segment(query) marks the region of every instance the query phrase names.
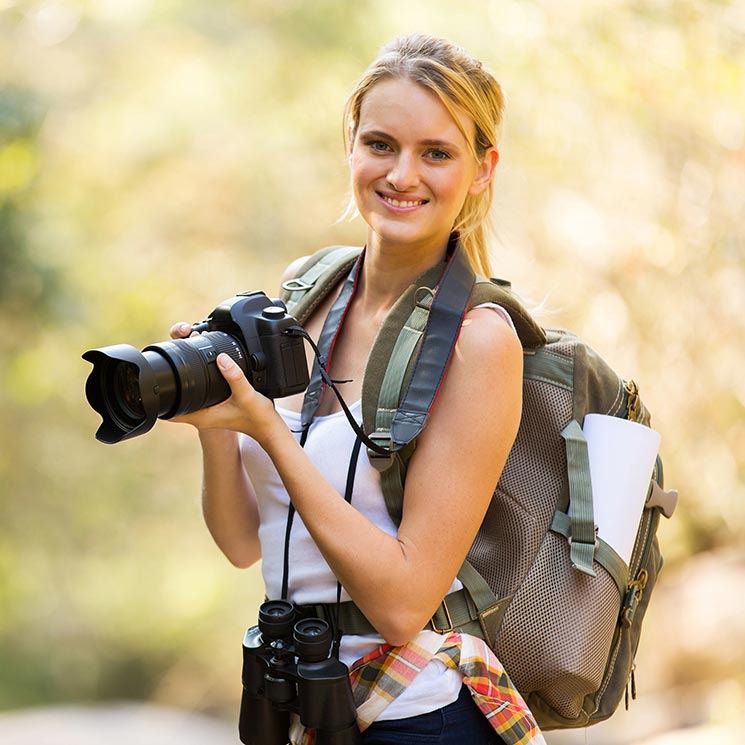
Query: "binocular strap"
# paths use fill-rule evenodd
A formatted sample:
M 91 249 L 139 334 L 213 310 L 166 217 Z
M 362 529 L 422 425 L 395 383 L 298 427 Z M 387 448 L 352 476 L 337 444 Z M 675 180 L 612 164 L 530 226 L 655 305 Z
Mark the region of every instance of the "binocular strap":
M 286 524 L 284 550 L 281 598 L 288 601 L 290 547 L 291 533 L 294 516 L 296 511 L 293 504 L 290 500 Z M 362 443 L 359 433 L 355 438 L 348 467 L 344 498 L 346 502 L 351 504 L 357 467 Z M 342 585 L 337 579 L 336 605 L 334 611 L 329 619 L 332 627 L 333 639 L 332 655 L 338 658 L 342 630 L 339 624 L 339 610 L 341 603 L 341 597 Z M 303 447 L 307 439 L 309 428 L 305 428 L 301 435 L 300 443 Z

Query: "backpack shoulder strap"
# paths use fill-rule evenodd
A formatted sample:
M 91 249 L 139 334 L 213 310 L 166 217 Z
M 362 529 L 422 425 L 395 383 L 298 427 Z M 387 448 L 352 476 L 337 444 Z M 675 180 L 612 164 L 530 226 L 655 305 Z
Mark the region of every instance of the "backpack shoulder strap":
M 352 246 L 330 246 L 321 249 L 310 256 L 300 268 L 296 275 L 282 284 L 283 293 L 281 298 L 285 304 L 289 313 L 302 325 L 328 294 L 348 274 L 363 248 Z
M 473 307 L 489 302 L 495 303 L 505 308 L 512 320 L 524 350 L 531 350 L 545 346 L 547 338 L 544 329 L 538 324 L 512 290 L 510 283 L 504 280 L 479 277 L 475 286 L 471 304 Z
M 371 462 L 381 473 L 381 483 L 387 509 L 394 522 L 399 523 L 402 515 L 404 486 L 407 467 L 426 420 L 420 404 L 411 405 L 412 400 L 431 402 L 443 379 L 457 339 L 457 333 L 447 333 L 437 344 L 440 324 L 447 324 L 446 316 L 433 309 L 438 294 L 444 294 L 447 304 L 458 308 L 458 327 L 468 309 L 489 302 L 501 305 L 510 315 L 524 349 L 531 351 L 546 345 L 546 334 L 504 282 L 480 278 L 466 289 L 467 274 L 440 272 L 440 276 L 434 277 L 437 293 L 425 286 L 417 290 L 408 316 L 391 314 L 379 332 L 377 346 L 387 345 L 386 354 L 371 354 L 371 361 L 384 360 L 388 364 L 383 373 L 371 376 L 366 369 L 366 384 L 363 388 L 363 414 L 366 418 L 366 430 L 377 443 L 391 449 L 387 458 L 368 450 Z M 441 607 L 449 626 L 481 636 L 493 643 L 510 598 L 498 600 L 484 578 L 466 560 L 457 575 L 466 589 L 446 597 Z M 428 338 L 425 328 L 431 330 Z
M 415 395 L 430 404 L 443 379 L 457 339 L 457 333 L 441 334 L 439 328 L 451 316 L 461 319 L 468 309 L 489 302 L 501 305 L 510 314 L 524 350 L 531 351 L 543 347 L 547 339 L 545 331 L 534 319 L 504 281 L 478 277 L 470 290 L 468 284 L 468 271 L 444 271 L 440 265 L 436 274 L 419 278 L 429 280 L 429 284 L 423 283 L 412 293 L 403 296 L 386 319 L 375 342 L 366 371 L 362 394 L 365 429 L 385 445 L 390 445 L 391 440 L 401 446 L 409 445 L 421 432 L 426 419 L 422 417 L 421 404 L 412 404 Z M 439 311 L 433 286 L 444 300 Z M 386 438 L 381 433 L 386 431 L 393 436 Z M 426 327 L 429 336 L 423 338 Z

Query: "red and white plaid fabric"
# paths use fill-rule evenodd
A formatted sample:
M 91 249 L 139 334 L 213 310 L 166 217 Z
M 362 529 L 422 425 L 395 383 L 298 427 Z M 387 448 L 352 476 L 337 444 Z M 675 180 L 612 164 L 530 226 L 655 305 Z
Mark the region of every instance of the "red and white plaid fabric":
M 438 659 L 450 668 L 459 670 L 476 703 L 495 731 L 510 745 L 545 745 L 545 741 L 532 714 L 496 656 L 484 641 L 473 636 L 452 632 L 445 636 L 423 631 L 414 640 L 403 646 L 382 645 L 352 665 L 350 671 L 350 679 L 357 709 L 358 723 L 361 732 L 366 729 L 432 659 Z M 313 745 L 314 731 L 304 729 L 296 716 L 290 731 L 290 742 L 294 745 Z

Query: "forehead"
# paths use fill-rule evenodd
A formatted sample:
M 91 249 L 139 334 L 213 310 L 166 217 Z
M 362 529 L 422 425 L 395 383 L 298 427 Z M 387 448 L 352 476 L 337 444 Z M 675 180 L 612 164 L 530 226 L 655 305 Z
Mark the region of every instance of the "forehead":
M 374 129 L 386 131 L 393 135 L 408 134 L 421 139 L 444 139 L 467 148 L 468 144 L 463 134 L 464 131 L 472 141 L 475 133 L 475 125 L 471 117 L 457 105 L 453 106 L 458 122 L 453 117 L 437 95 L 425 86 L 407 79 L 397 78 L 385 78 L 374 85 L 366 94 L 361 104 L 358 129 Z

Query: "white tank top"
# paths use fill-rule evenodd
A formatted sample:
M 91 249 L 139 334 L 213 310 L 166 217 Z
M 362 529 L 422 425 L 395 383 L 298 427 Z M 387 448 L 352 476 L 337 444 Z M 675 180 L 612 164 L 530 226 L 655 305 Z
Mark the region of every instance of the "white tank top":
M 270 458 L 252 438 L 241 434 L 241 450 L 245 466 L 256 492 L 260 519 L 259 536 L 262 554 L 262 571 L 267 596 L 273 600 L 281 597 L 285 534 L 289 504 L 288 495 Z M 290 546 L 288 598 L 297 604 L 336 603 L 337 581 L 297 513 L 293 521 Z M 343 500 L 355 434 L 342 411 L 325 416 L 316 417 L 311 425 L 304 451 Z M 462 675 L 434 659 L 383 712 L 379 718 L 387 720 L 414 716 L 438 709 L 456 700 L 462 686 Z M 395 537 L 397 530 L 386 509 L 379 474 L 371 465 L 364 448 L 360 449 L 351 504 L 386 533 Z M 347 666 L 385 642 L 379 635 L 359 636 L 344 635 L 339 657 Z M 277 411 L 298 439 L 301 423 L 299 414 L 276 406 Z M 361 423 L 361 401 L 349 407 L 357 422 Z M 498 312 L 512 326 L 508 314 L 499 306 L 487 304 Z M 450 587 L 451 592 L 463 587 L 457 578 Z M 341 601 L 350 600 L 346 591 L 342 589 Z
M 271 460 L 257 443 L 249 437 L 241 436 L 241 447 L 245 464 L 256 492 L 260 516 L 259 536 L 262 550 L 262 570 L 267 596 L 272 599 L 281 597 L 284 545 L 289 499 Z M 300 604 L 336 602 L 337 582 L 298 514 L 295 514 L 291 533 L 288 592 L 289 599 Z M 312 424 L 304 450 L 343 500 L 350 457 L 356 436 L 342 411 L 327 416 L 317 417 Z M 390 704 L 381 715 L 380 719 L 395 719 L 413 716 L 437 709 L 456 700 L 463 682 L 460 674 L 435 659 L 418 675 L 403 693 Z M 370 464 L 363 446 L 359 456 L 351 504 L 387 534 L 396 535 L 396 527 L 387 512 L 380 484 L 380 475 Z M 339 658 L 349 665 L 384 642 L 380 635 L 358 636 L 344 635 Z M 277 410 L 291 430 L 298 431 L 300 427 L 300 415 L 277 406 Z M 356 420 L 361 422 L 361 402 L 357 401 L 350 409 Z M 342 600 L 350 600 L 348 594 L 342 588 Z M 456 579 L 451 590 L 462 587 Z

